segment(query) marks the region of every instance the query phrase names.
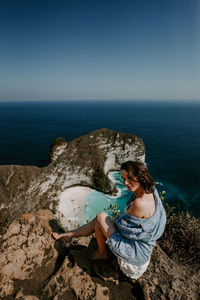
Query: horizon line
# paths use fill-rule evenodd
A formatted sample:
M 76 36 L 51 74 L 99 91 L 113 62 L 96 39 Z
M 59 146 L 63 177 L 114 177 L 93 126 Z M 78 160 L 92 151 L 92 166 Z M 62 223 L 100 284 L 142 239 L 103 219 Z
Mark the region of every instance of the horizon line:
M 200 97 L 199 99 L 180 99 L 182 98 L 175 99 L 161 98 L 163 99 L 146 98 L 136 99 L 138 98 L 132 99 L 128 98 L 124 99 L 110 98 L 112 99 L 99 99 L 101 98 L 95 99 L 84 99 L 78 98 L 80 99 L 28 99 L 30 100 L 24 99 L 5 99 L 7 100 L 0 99 L 0 102 L 57 102 L 55 101 L 61 102 L 65 102 L 88 101 L 127 101 L 165 101 L 169 102 L 176 101 L 200 101 Z

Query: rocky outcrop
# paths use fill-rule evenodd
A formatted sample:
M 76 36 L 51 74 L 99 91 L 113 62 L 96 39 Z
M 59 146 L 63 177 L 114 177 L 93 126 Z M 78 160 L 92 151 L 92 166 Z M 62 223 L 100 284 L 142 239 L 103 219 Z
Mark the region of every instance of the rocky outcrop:
M 27 193 L 30 188 L 32 182 L 36 182 L 38 178 L 41 178 L 43 172 L 45 172 L 45 167 L 44 169 L 40 169 L 36 167 L 30 166 L 25 166 L 11 165 L 9 166 L 0 166 L 0 227 L 0 234 L 3 230 L 3 228 L 6 228 L 9 223 L 13 220 L 20 216 L 22 212 L 28 211 L 32 209 L 34 201 L 27 199 Z M 35 203 L 36 203 L 43 207 L 43 203 L 36 199 Z
M 64 138 L 60 137 L 59 137 L 55 139 L 52 143 L 50 147 L 49 160 L 51 164 L 54 161 L 66 150 L 67 146 L 67 142 Z
M 6 233 L 1 237 L 0 268 L 0 298 L 3 299 L 33 300 L 64 299 L 95 299 L 99 300 L 108 299 L 118 300 L 125 299 L 151 300 L 164 299 L 172 299 L 191 300 L 198 299 L 198 287 L 200 286 L 199 273 L 189 274 L 188 270 L 178 265 L 165 254 L 158 244 L 153 252 L 150 265 L 148 269 L 140 279 L 136 281 L 131 280 L 124 275 L 118 268 L 115 258 L 111 256 L 109 262 L 90 262 L 89 257 L 96 247 L 96 240 L 92 237 L 87 237 L 74 240 L 70 245 L 66 245 L 61 241 L 56 242 L 52 239 L 51 234 L 52 230 L 58 230 L 57 224 L 51 212 L 47 210 L 41 210 L 33 214 L 23 214 L 20 219 L 14 221 L 9 227 Z
M 15 294 L 21 293 L 37 295 L 41 286 L 54 270 L 57 257 L 58 257 L 56 249 L 54 247 L 54 243 L 51 237 L 51 229 L 49 222 L 53 217 L 51 212 L 46 210 L 39 211 L 35 214 L 23 214 L 19 220 L 12 222 L 7 231 L 2 238 L 0 260 L 0 278 L 1 276 L 0 285 L 0 297 L 13 296 L 13 300 Z
M 0 192 L 1 196 L 0 201 L 0 232 L 3 233 L 7 225 L 13 220 L 18 217 L 24 212 L 35 211 L 42 208 L 49 208 L 53 211 L 57 207 L 60 193 L 68 187 L 75 185 L 81 185 L 91 187 L 109 194 L 113 191 L 114 186 L 107 175 L 110 170 L 119 170 L 121 163 L 128 160 L 140 160 L 144 161 L 145 153 L 144 145 L 141 139 L 133 135 L 116 132 L 106 129 L 100 129 L 67 143 L 62 139 L 58 139 L 51 147 L 51 162 L 47 167 L 41 168 L 30 166 L 0 166 Z

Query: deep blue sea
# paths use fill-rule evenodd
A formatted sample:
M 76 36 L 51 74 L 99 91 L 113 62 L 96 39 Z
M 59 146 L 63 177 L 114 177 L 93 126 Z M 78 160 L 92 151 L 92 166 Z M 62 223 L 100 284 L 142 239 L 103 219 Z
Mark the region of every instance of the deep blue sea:
M 166 200 L 170 203 L 181 209 L 188 210 L 198 217 L 200 214 L 200 102 L 184 101 L 171 102 L 161 101 L 78 101 L 30 102 L 0 102 L 0 165 L 13 164 L 44 166 L 48 164 L 48 155 L 51 142 L 56 138 L 61 136 L 70 141 L 79 136 L 100 128 L 107 128 L 118 131 L 134 134 L 143 139 L 146 149 L 146 160 L 151 174 L 155 181 L 160 182 L 160 189 L 166 190 Z

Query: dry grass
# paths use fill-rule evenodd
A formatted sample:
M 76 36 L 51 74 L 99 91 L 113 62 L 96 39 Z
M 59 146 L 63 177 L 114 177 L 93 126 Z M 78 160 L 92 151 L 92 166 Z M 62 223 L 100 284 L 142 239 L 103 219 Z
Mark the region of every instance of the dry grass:
M 193 270 L 200 269 L 200 220 L 196 218 L 187 212 L 173 213 L 173 208 L 166 204 L 165 205 L 167 213 L 167 223 L 165 231 L 163 235 L 159 241 L 159 244 L 166 253 L 170 257 L 177 262 L 182 264 L 186 266 L 190 266 Z

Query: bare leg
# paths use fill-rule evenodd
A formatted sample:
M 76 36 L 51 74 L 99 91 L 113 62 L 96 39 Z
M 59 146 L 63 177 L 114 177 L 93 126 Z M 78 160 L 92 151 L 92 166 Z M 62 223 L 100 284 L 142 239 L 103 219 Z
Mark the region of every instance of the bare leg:
M 59 234 L 55 232 L 52 235 L 55 240 L 62 239 L 66 240 L 64 241 L 68 243 L 69 243 L 73 237 L 77 237 L 88 236 L 95 232 L 95 222 L 96 218 L 95 217 L 92 221 L 86 224 L 85 224 L 79 228 L 76 229 L 63 234 Z
M 95 234 L 98 246 L 98 247 L 97 251 L 94 252 L 91 257 L 91 260 L 107 260 L 109 258 L 106 247 L 106 239 L 104 235 L 98 225 L 96 221 L 95 224 Z
M 84 225 L 77 229 L 63 234 L 53 233 L 53 237 L 57 240 L 61 238 L 65 240 L 65 242 L 69 243 L 73 237 L 77 237 L 88 236 L 95 232 L 96 237 L 98 246 L 98 250 L 92 255 L 91 259 L 94 260 L 107 260 L 108 258 L 108 254 L 106 248 L 106 241 L 109 236 L 116 231 L 116 228 L 114 222 L 105 212 L 101 212 L 92 221 Z
M 95 233 L 97 241 L 98 246 L 98 250 L 92 255 L 91 260 L 106 260 L 109 258 L 108 255 L 106 247 L 106 241 L 109 236 L 116 231 L 116 228 L 113 220 L 104 212 L 103 212 L 99 214 L 98 213 L 95 223 Z

